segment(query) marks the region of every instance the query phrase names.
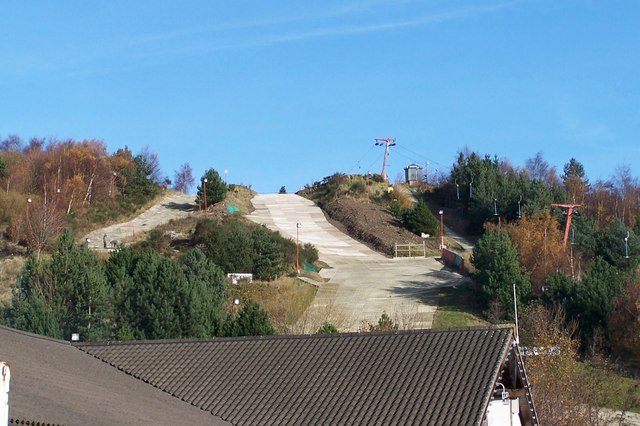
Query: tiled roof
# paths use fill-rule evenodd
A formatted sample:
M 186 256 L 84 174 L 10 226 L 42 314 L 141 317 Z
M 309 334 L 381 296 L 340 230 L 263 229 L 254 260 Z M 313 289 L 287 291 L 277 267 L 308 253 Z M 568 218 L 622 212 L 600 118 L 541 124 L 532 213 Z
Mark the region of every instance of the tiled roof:
M 9 363 L 11 370 L 9 401 L 9 415 L 13 424 L 38 425 L 60 424 L 69 425 L 138 425 L 142 424 L 165 425 L 187 424 L 196 425 L 229 424 L 210 414 L 177 399 L 97 360 L 76 349 L 67 342 L 43 337 L 0 326 L 0 359 Z
M 501 367 L 512 341 L 512 331 L 506 327 L 464 330 L 399 332 L 387 334 L 364 334 L 221 339 L 202 341 L 155 341 L 103 344 L 80 344 L 79 348 L 131 375 L 234 424 L 242 425 L 315 424 L 390 424 L 477 425 L 481 423 Z

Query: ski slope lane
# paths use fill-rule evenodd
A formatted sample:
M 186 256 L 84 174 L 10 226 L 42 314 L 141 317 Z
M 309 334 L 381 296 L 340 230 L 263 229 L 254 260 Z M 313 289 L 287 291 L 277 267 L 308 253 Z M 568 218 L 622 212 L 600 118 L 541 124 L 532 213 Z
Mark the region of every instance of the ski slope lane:
M 356 331 L 367 329 L 368 324 L 375 324 L 382 313 L 386 313 L 404 329 L 418 329 L 431 328 L 434 313 L 437 307 L 437 288 L 455 285 L 465 281 L 464 277 L 445 268 L 433 258 L 393 259 L 388 258 L 346 235 L 329 223 L 320 209 L 311 201 L 293 194 L 262 194 L 251 199 L 255 210 L 248 218 L 294 240 L 298 237 L 301 244 L 310 243 L 318 248 L 320 259 L 331 266 L 321 271 L 322 277 L 329 280 L 321 285 L 312 304 L 298 324 L 299 332 L 313 332 L 325 321 L 329 321 L 341 331 Z

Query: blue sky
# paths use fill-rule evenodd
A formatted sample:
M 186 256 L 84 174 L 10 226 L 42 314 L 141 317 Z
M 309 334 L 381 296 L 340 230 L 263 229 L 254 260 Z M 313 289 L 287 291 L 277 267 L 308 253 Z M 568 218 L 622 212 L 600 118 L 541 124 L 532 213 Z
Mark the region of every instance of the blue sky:
M 336 171 L 349 172 L 381 171 L 382 148 L 372 146 L 376 137 L 396 137 L 398 146 L 391 150 L 389 174 L 393 180 L 408 163 L 430 161 L 430 169 L 448 170 L 461 147 L 508 158 L 517 166 L 539 151 L 559 169 L 573 156 L 583 163 L 590 181 L 611 176 L 618 165 L 628 164 L 636 177 L 640 169 L 640 1 L 535 0 L 527 1 L 388 0 L 304 1 L 153 1 L 89 2 L 5 2 L 0 9 L 0 137 L 18 133 L 21 137 L 94 138 L 103 140 L 111 151 L 126 145 L 135 152 L 147 145 L 159 154 L 164 173 L 171 177 L 181 163 L 189 161 L 198 177 L 207 167 L 228 171 L 229 182 L 249 184 L 260 192 L 275 192 L 284 184 L 290 192 Z

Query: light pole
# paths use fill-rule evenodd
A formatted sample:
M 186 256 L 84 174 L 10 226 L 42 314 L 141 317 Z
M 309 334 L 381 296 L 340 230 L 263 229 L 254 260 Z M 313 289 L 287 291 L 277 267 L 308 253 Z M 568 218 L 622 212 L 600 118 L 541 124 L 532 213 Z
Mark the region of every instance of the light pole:
M 627 236 L 624 238 L 625 246 L 625 259 L 629 259 L 628 248 L 628 241 L 630 234 L 628 230 Z
M 117 176 L 117 172 L 113 172 L 111 178 L 111 182 L 109 190 L 109 196 L 115 196 L 115 181 Z
M 207 216 L 207 205 L 206 192 L 206 188 L 207 178 L 203 178 L 203 185 L 204 203 L 204 213 L 205 219 Z
M 29 228 L 29 231 L 32 235 L 33 233 L 29 215 L 29 207 L 32 202 L 32 199 L 30 198 L 27 199 L 26 212 L 27 224 Z
M 300 271 L 299 264 L 299 231 L 301 227 L 301 223 L 297 223 L 296 226 L 296 269 L 299 276 Z
M 226 186 L 227 184 L 227 177 L 228 171 L 226 168 L 224 171 L 224 177 L 225 175 L 224 180 Z
M 440 248 L 441 250 L 445 248 L 444 239 L 444 234 L 443 215 L 443 210 L 441 210 L 439 211 L 440 219 L 440 237 L 441 241 L 440 244 Z

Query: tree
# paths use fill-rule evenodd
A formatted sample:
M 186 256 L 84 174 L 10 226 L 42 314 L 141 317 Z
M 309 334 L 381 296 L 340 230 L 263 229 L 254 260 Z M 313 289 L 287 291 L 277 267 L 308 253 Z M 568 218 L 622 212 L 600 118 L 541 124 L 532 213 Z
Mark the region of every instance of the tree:
M 284 185 L 280 187 L 279 194 L 287 194 L 287 191 Z
M 473 253 L 471 261 L 477 271 L 473 276 L 477 283 L 485 307 L 488 308 L 493 301 L 508 318 L 512 318 L 513 304 L 513 287 L 515 283 L 519 306 L 524 304 L 530 295 L 531 287 L 528 274 L 521 271 L 516 250 L 507 233 L 500 229 L 488 229 L 484 235 L 479 239 Z
M 128 249 L 122 249 L 130 259 L 116 257 L 116 261 L 122 266 L 129 267 L 128 271 L 123 272 L 131 278 L 119 283 L 111 284 L 120 291 L 117 308 L 120 313 L 119 326 L 122 327 L 136 339 L 162 339 L 187 337 L 183 330 L 183 325 L 188 329 L 185 312 L 189 305 L 188 294 L 183 269 L 175 262 L 170 259 L 163 258 L 155 252 L 150 250 L 139 252 L 132 252 Z M 119 277 L 117 271 L 110 276 Z M 118 285 L 126 284 L 124 288 Z
M 174 190 L 184 193 L 188 192 L 193 185 L 195 181 L 192 174 L 192 169 L 188 162 L 181 165 L 179 169 L 175 171 L 174 184 Z
M 157 161 L 157 156 L 153 155 L 148 151 L 145 151 L 134 157 L 134 169 L 128 168 L 124 170 L 125 175 L 121 177 L 126 181 L 126 185 L 123 190 L 123 195 L 135 205 L 142 205 L 157 194 L 160 176 L 156 176 L 159 172 Z
M 54 304 L 52 282 L 47 276 L 48 272 L 48 264 L 38 259 L 34 255 L 27 259 L 17 280 L 10 306 L 3 312 L 3 322 L 9 326 L 18 329 L 55 338 L 63 338 L 63 333 L 61 325 L 62 311 L 60 305 Z
M 272 280 L 283 274 L 285 269 L 284 255 L 278 240 L 276 236 L 264 226 L 260 226 L 255 228 L 252 233 L 252 237 L 254 245 L 254 274 L 258 280 Z
M 263 309 L 255 302 L 249 299 L 235 319 L 231 319 L 227 326 L 227 336 L 261 336 L 274 335 L 275 331 L 269 320 L 267 312 Z
M 198 205 L 204 203 L 204 196 L 203 189 L 206 185 L 206 200 L 208 205 L 212 205 L 225 199 L 227 191 L 227 187 L 216 170 L 211 168 L 205 172 L 200 181 L 202 183 L 197 188 L 197 197 L 195 201 Z
M 105 277 L 103 265 L 98 259 L 93 251 L 84 246 L 75 244 L 71 235 L 67 230 L 58 240 L 51 261 L 51 274 L 55 287 L 56 292 L 54 298 L 59 298 L 59 303 L 65 310 L 65 317 L 62 323 L 63 336 L 69 337 L 72 333 L 78 332 L 87 340 L 100 340 L 109 337 L 112 318 L 111 294 Z
M 6 152 L 10 152 L 21 151 L 23 143 L 20 137 L 16 135 L 9 135 L 8 137 L 0 142 L 0 151 Z
M 394 331 L 398 330 L 398 324 L 384 311 L 381 316 L 378 320 L 377 324 L 373 325 L 370 325 L 369 330 L 371 332 L 387 332 Z
M 525 165 L 525 169 L 531 180 L 537 180 L 545 183 L 550 186 L 554 184 L 557 178 L 556 176 L 555 167 L 551 166 L 543 157 L 542 152 L 537 152 L 535 156 L 526 160 Z
M 408 211 L 404 214 L 403 221 L 405 227 L 412 232 L 418 235 L 422 233 L 433 235 L 437 233 L 439 225 L 438 221 L 435 217 L 429 210 L 424 202 L 420 201 L 415 208 Z
M 547 291 L 545 295 L 547 301 L 561 304 L 570 318 L 578 322 L 582 339 L 583 348 L 587 348 L 593 341 L 596 332 L 606 332 L 608 321 L 615 306 L 616 297 L 620 295 L 622 284 L 622 276 L 618 270 L 610 265 L 602 258 L 598 257 L 585 275 L 583 279 L 575 283 L 563 274 L 556 274 L 548 279 Z
M 640 238 L 636 235 L 634 231 L 626 227 L 620 219 L 615 219 L 603 228 L 596 243 L 596 255 L 600 256 L 612 265 L 619 269 L 627 271 L 635 270 L 638 265 L 640 257 Z
M 16 284 L 16 293 L 12 301 L 12 306 L 5 314 L 5 318 L 10 325 L 24 330 L 59 338 L 70 338 L 72 333 L 79 332 L 85 340 L 98 340 L 106 338 L 110 333 L 112 317 L 110 294 L 101 264 L 94 253 L 85 247 L 76 245 L 69 232 L 65 232 L 57 241 L 55 250 L 50 261 L 46 260 L 41 261 L 34 257 L 25 263 L 23 271 Z
M 640 279 L 636 276 L 628 278 L 621 295 L 617 300 L 616 307 L 609 320 L 608 328 L 611 346 L 614 353 L 627 362 L 633 365 L 640 365 Z
M 200 249 L 192 249 L 182 258 L 188 290 L 186 302 L 188 303 L 186 319 L 187 323 L 182 325 L 185 329 L 184 335 L 192 337 L 206 338 L 220 333 L 224 323 L 224 313 L 223 306 L 230 293 L 221 269 L 207 258 Z
M 589 188 L 589 183 L 585 176 L 584 166 L 574 158 L 571 158 L 569 162 L 565 164 L 562 177 L 565 189 L 570 201 L 579 203 L 583 203 L 585 199 L 585 196 Z
M 530 215 L 525 215 L 520 221 L 510 223 L 504 226 L 518 253 L 518 257 L 522 268 L 530 274 L 533 295 L 541 296 L 547 277 L 559 271 L 569 274 L 571 270 L 569 254 L 563 245 L 563 234 L 559 227 L 557 219 L 551 215 L 549 209 Z
M 27 243 L 29 248 L 39 254 L 44 249 L 50 246 L 57 237 L 64 231 L 65 223 L 63 216 L 57 204 L 50 201 L 46 202 L 32 199 L 26 206 L 24 218 L 25 218 L 24 226 L 24 233 L 27 237 Z
M 590 371 L 579 361 L 578 352 L 579 342 L 576 322 L 567 318 L 563 309 L 558 307 L 547 308 L 539 304 L 534 304 L 523 311 L 521 318 L 521 339 L 523 347 L 538 350 L 538 355 L 526 357 L 526 365 L 531 383 L 531 391 L 535 401 L 540 424 L 564 426 L 575 426 L 593 424 L 601 424 L 602 420 L 598 415 L 599 407 L 602 402 L 602 397 L 608 393 L 599 377 L 599 370 Z

